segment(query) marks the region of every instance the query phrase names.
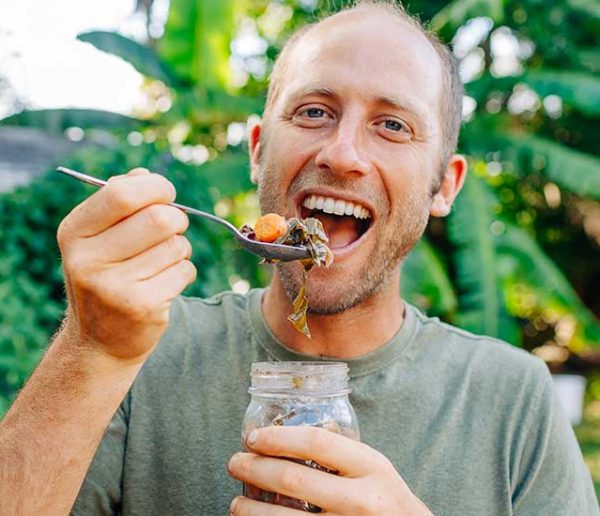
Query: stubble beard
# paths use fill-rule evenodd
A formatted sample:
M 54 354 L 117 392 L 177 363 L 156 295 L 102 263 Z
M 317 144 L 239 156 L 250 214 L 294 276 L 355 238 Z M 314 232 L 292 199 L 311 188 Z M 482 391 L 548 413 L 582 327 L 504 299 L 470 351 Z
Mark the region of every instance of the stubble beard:
M 395 208 L 386 221 L 379 221 L 378 228 L 369 229 L 379 231 L 379 235 L 368 235 L 378 242 L 371 254 L 369 261 L 365 262 L 359 271 L 353 274 L 342 266 L 336 267 L 335 261 L 329 271 L 323 271 L 323 275 L 329 276 L 322 285 L 310 280 L 320 273 L 318 270 L 308 275 L 307 294 L 309 301 L 308 313 L 316 315 L 335 315 L 369 301 L 396 280 L 401 263 L 421 237 L 427 225 L 432 198 L 431 192 L 417 192 L 413 189 L 405 202 Z M 281 213 L 280 193 L 281 189 L 275 171 L 269 170 L 262 166 L 259 178 L 258 190 L 260 205 L 262 213 L 276 212 Z M 298 263 L 288 263 L 278 262 L 275 267 L 290 303 L 295 299 L 302 285 L 302 266 Z M 333 186 L 332 181 L 326 182 Z

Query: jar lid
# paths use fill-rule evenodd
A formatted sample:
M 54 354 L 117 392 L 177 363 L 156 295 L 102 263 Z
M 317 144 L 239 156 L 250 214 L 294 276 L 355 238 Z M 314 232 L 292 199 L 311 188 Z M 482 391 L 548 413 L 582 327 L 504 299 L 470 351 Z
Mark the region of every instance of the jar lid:
M 348 384 L 348 365 L 343 362 L 265 362 L 253 363 L 251 367 L 251 386 L 248 391 L 252 394 L 276 394 L 318 396 L 334 396 L 346 394 L 350 392 Z

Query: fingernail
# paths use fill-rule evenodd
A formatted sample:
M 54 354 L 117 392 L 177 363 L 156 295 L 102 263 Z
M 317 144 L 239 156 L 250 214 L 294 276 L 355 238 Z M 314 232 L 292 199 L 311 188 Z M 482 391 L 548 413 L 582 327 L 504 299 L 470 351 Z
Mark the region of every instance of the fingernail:
M 228 463 L 228 469 L 230 472 L 234 469 L 235 465 L 238 460 L 238 454 L 234 454 L 230 459 Z
M 246 439 L 246 443 L 249 447 L 250 446 L 254 445 L 257 440 L 258 436 L 258 430 L 254 429 L 256 430 L 252 430 L 247 436 Z
M 237 504 L 238 506 L 239 498 L 237 497 L 233 499 L 230 505 L 230 514 L 235 514 L 235 511 Z

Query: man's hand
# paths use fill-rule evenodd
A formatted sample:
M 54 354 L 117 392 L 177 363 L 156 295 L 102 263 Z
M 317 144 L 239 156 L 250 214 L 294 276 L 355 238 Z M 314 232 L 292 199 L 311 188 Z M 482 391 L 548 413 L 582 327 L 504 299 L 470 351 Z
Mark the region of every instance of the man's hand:
M 188 228 L 188 218 L 181 210 L 167 205 L 175 199 L 175 187 L 162 176 L 150 173 L 145 169 L 135 169 L 126 175 L 111 178 L 107 185 L 75 208 L 62 222 L 58 231 L 58 240 L 62 255 L 68 301 L 68 309 L 64 331 L 79 345 L 101 351 L 110 357 L 129 363 L 141 362 L 148 356 L 166 329 L 171 301 L 196 277 L 196 269 L 189 260 L 191 249 L 189 241 L 181 235 Z
M 386 457 L 367 445 L 323 429 L 311 427 L 281 427 L 273 426 L 250 432 L 244 445 L 252 452 L 234 454 L 228 465 L 230 475 L 239 480 L 268 491 L 278 493 L 309 502 L 322 508 L 325 514 L 350 516 L 387 515 L 417 516 L 432 515 L 425 505 L 414 495 Z M 231 504 L 231 514 L 237 516 L 291 516 L 302 512 L 257 501 L 244 497 L 236 497 Z M 340 472 L 337 476 L 286 460 L 279 457 L 313 460 L 326 468 Z

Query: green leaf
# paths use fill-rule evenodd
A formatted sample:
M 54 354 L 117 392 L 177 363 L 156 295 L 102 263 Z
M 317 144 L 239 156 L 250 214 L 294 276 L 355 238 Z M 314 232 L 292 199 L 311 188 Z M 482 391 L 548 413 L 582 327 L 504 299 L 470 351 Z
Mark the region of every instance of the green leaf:
M 512 76 L 497 78 L 488 73 L 484 73 L 481 77 L 466 84 L 465 85 L 465 93 L 475 99 L 479 105 L 486 103 L 489 93 L 498 91 L 509 95 L 512 89 L 519 80 L 519 78 Z
M 245 153 L 239 152 L 229 152 L 221 155 L 215 160 L 202 165 L 199 170 L 211 189 L 215 189 L 213 197 L 217 198 L 222 197 L 231 197 L 241 192 L 250 190 L 255 188 L 250 179 L 250 172 L 248 162 L 248 157 Z
M 569 148 L 555 141 L 524 132 L 502 132 L 483 122 L 479 123 L 468 124 L 462 134 L 462 144 L 464 149 L 473 154 L 482 154 L 495 150 L 501 150 L 504 158 L 513 162 L 515 170 L 519 173 L 524 173 L 528 170 L 538 170 L 549 179 L 565 189 L 582 196 L 591 197 L 600 200 L 600 159 L 592 155 Z
M 160 80 L 168 85 L 174 85 L 177 81 L 166 65 L 161 62 L 154 50 L 124 36 L 113 32 L 103 31 L 93 31 L 80 34 L 76 37 L 81 41 L 89 43 L 98 49 L 121 58 L 133 66 L 137 71 L 146 76 Z
M 596 0 L 567 0 L 567 3 L 571 9 L 579 11 L 588 16 L 600 19 L 600 3 Z
M 171 111 L 168 116 L 178 116 L 186 119 L 198 126 L 209 126 L 217 124 L 227 124 L 231 122 L 245 120 L 249 115 L 262 112 L 264 101 L 263 97 L 252 97 L 240 95 L 230 95 L 223 91 L 215 90 L 201 90 L 195 89 L 179 93 Z
M 600 77 L 596 76 L 591 73 L 567 71 L 548 69 L 530 71 L 520 76 L 495 78 L 489 74 L 485 74 L 480 78 L 467 84 L 466 89 L 467 94 L 471 96 L 480 104 L 485 103 L 490 92 L 499 91 L 509 94 L 516 84 L 525 84 L 542 97 L 550 95 L 559 95 L 564 103 L 587 115 L 594 116 L 600 115 Z
M 500 338 L 516 343 L 514 339 L 515 333 L 502 302 L 501 282 L 497 274 L 497 256 L 495 246 L 495 238 L 490 229 L 495 219 L 494 215 L 498 202 L 492 190 L 478 176 L 469 175 L 448 220 L 448 237 L 456 249 L 454 255 L 456 270 L 456 280 L 459 291 L 459 301 L 460 313 L 456 323 L 472 332 Z
M 55 109 L 24 111 L 1 120 L 2 125 L 11 125 L 42 128 L 50 132 L 59 133 L 70 127 L 79 127 L 83 129 L 115 129 L 130 130 L 137 129 L 145 124 L 141 121 L 121 114 L 99 110 L 71 108 L 69 109 Z
M 528 85 L 542 97 L 553 94 L 561 97 L 565 103 L 571 105 L 585 114 L 592 116 L 596 116 L 600 115 L 600 77 L 588 73 L 543 69 L 545 70 L 531 71 L 524 75 L 520 81 Z
M 573 314 L 582 327 L 582 332 L 588 344 L 600 346 L 600 323 L 581 301 L 569 282 L 562 272 L 526 231 L 512 224 L 505 224 L 505 231 L 498 237 L 497 246 L 498 253 L 505 255 L 505 259 L 511 261 L 517 281 L 525 282 L 536 294 L 537 302 L 540 307 L 558 309 L 565 313 Z
M 538 159 L 542 155 L 546 165 L 540 170 L 547 178 L 568 190 L 583 196 L 588 196 L 600 200 L 600 158 L 574 150 L 554 141 L 531 135 L 511 136 L 506 137 L 511 147 L 524 159 Z
M 504 9 L 503 0 L 455 0 L 449 3 L 432 18 L 429 26 L 434 32 L 438 32 L 448 25 L 456 29 L 470 17 L 479 16 L 488 16 L 497 23 L 501 23 L 504 17 Z
M 580 64 L 591 72 L 596 73 L 600 73 L 600 51 L 596 48 L 585 48 L 578 50 L 577 55 Z
M 189 85 L 195 85 L 201 88 L 217 89 L 228 85 L 230 75 L 229 58 L 230 52 L 229 48 L 234 22 L 235 2 L 231 0 L 208 1 L 202 0 L 171 0 L 168 19 L 163 37 L 158 41 L 157 51 L 162 60 L 167 63 L 179 79 Z
M 458 302 L 445 265 L 438 253 L 425 238 L 422 238 L 409 254 L 402 267 L 401 282 L 401 290 L 403 297 L 425 311 L 430 315 L 445 316 L 451 315 L 457 310 Z
M 512 161 L 517 172 L 523 174 L 531 170 L 538 171 L 564 188 L 580 195 L 600 199 L 600 159 L 592 155 L 569 148 L 555 141 L 520 130 L 512 130 L 503 123 L 494 123 L 495 117 L 480 117 L 463 127 L 461 134 L 461 148 L 469 154 L 482 156 L 487 153 L 500 150 L 503 154 L 503 158 Z

